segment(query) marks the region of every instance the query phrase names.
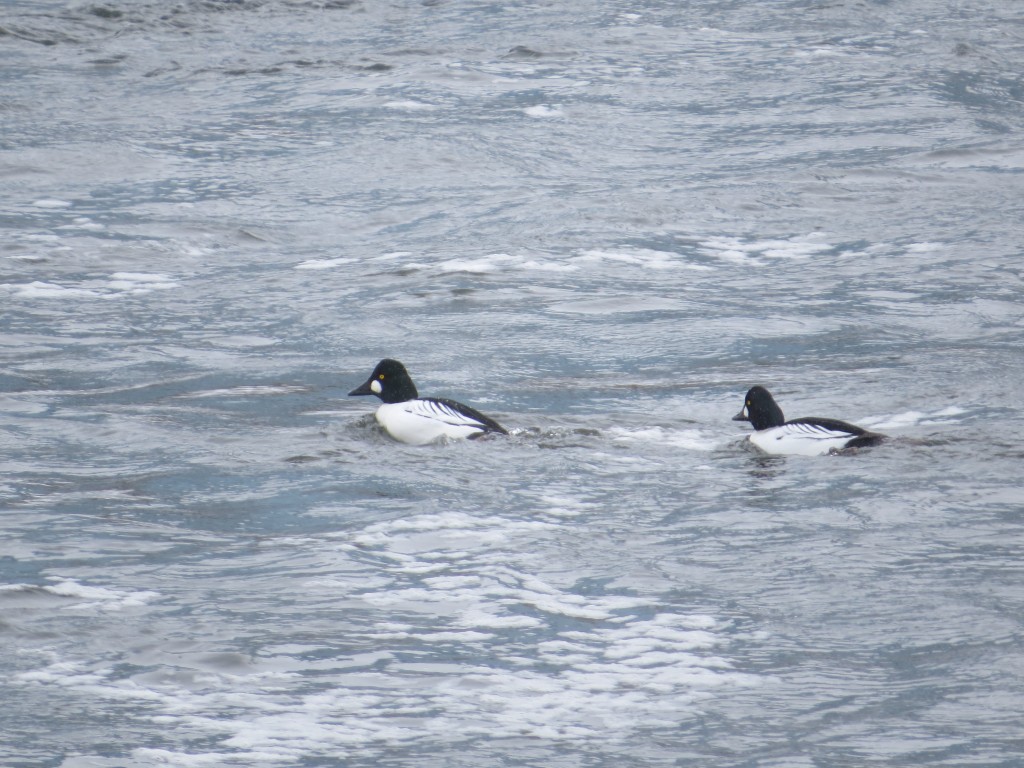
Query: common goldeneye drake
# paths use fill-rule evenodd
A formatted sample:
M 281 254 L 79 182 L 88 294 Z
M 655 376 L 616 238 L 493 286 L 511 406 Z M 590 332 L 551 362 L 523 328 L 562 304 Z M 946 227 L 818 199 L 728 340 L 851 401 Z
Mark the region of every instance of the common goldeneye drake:
M 755 431 L 748 437 L 752 444 L 768 454 L 821 455 L 832 453 L 846 449 L 876 445 L 886 437 L 840 420 L 812 417 L 800 418 L 786 421 L 782 411 L 768 390 L 760 386 L 754 386 L 747 392 L 743 408 L 732 420 L 750 422 Z
M 424 445 L 445 438 L 474 438 L 487 433 L 508 434 L 507 430 L 495 421 L 471 407 L 449 399 L 437 398 L 420 398 L 416 388 L 404 365 L 395 359 L 384 359 L 379 362 L 366 382 L 350 392 L 349 396 L 376 395 L 384 402 L 375 413 L 377 422 L 396 440 L 413 445 Z

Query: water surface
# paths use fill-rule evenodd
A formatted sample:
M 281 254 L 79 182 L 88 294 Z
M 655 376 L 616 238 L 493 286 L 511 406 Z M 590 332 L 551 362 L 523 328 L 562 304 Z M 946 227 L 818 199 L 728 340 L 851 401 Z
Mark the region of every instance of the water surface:
M 0 393 L 1 760 L 8 766 L 690 766 L 1017 766 L 1023 749 L 1022 612 L 1021 365 L 1022 17 L 1013 3 L 710 3 L 210 2 L 102 4 L 17 0 L 0 12 L 0 183 L 2 190 Z M 423 393 L 466 400 L 513 430 L 512 437 L 413 449 L 378 432 L 368 399 L 345 397 L 384 356 L 403 359 Z M 758 457 L 743 442 L 748 426 L 730 421 L 752 383 L 770 387 L 789 416 L 839 417 L 892 435 L 888 444 L 847 457 Z

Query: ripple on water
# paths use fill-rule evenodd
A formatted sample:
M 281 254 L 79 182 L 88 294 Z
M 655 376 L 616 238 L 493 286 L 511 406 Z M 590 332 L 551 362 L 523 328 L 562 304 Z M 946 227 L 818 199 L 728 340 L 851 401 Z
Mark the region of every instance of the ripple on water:
M 543 521 L 443 511 L 373 524 L 325 540 L 293 539 L 282 542 L 319 562 L 319 569 L 306 560 L 290 574 L 299 590 L 281 589 L 280 572 L 261 584 L 281 612 L 265 634 L 248 630 L 254 643 L 249 659 L 222 659 L 201 649 L 217 647 L 216 638 L 200 638 L 189 651 L 172 636 L 165 652 L 148 646 L 71 663 L 55 655 L 50 662 L 16 675 L 17 686 L 56 686 L 114 702 L 135 701 L 142 713 L 177 733 L 213 738 L 218 746 L 201 749 L 202 759 L 255 760 L 276 764 L 317 755 L 381 756 L 399 744 L 477 744 L 484 750 L 497 739 L 529 737 L 582 746 L 613 741 L 639 729 L 670 728 L 725 691 L 757 685 L 757 676 L 737 671 L 730 657 L 728 625 L 709 615 L 668 609 L 656 598 L 612 590 L 594 593 L 560 587 L 536 575 L 522 545 L 563 525 L 556 514 Z M 124 592 L 62 580 L 44 592 L 110 610 L 143 606 L 161 597 L 152 591 Z M 303 643 L 283 627 L 293 599 L 303 605 L 296 615 L 316 605 L 326 623 Z M 187 748 L 140 748 L 134 758 L 176 761 L 199 758 L 195 744 Z M 242 575 L 236 585 L 236 611 L 244 612 L 256 583 Z M 173 610 L 206 611 L 201 603 L 186 605 L 179 597 Z M 151 618 L 156 629 L 170 618 L 157 608 Z M 553 498 L 547 502 L 560 509 L 575 505 L 571 499 Z M 181 671 L 173 675 L 152 672 L 168 665 Z M 9 586 L 6 595 L 26 589 Z M 138 669 L 124 674 L 125 663 Z

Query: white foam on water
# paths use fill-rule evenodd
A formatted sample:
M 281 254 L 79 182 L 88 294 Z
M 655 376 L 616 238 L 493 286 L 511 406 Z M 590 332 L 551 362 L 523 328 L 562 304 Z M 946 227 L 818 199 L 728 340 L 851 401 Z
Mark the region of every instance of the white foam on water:
M 811 233 L 807 235 L 783 239 L 750 240 L 732 236 L 716 236 L 703 239 L 699 244 L 701 251 L 720 260 L 749 265 L 760 265 L 765 263 L 763 259 L 786 260 L 800 260 L 809 258 L 819 253 L 833 249 L 833 245 L 825 241 L 823 233 Z
M 84 297 L 92 298 L 102 296 L 100 292 L 88 289 L 68 287 L 41 281 L 35 281 L 25 284 L 7 284 L 2 286 L 13 291 L 15 297 L 19 298 L 38 299 Z
M 4 584 L 0 585 L 0 594 L 9 593 L 25 592 L 30 590 L 39 589 L 39 588 L 32 585 L 19 583 L 15 584 Z
M 37 232 L 35 233 L 26 233 L 21 235 L 20 239 L 27 242 L 40 243 L 51 245 L 62 242 L 62 237 L 58 235 Z
M 848 56 L 849 54 L 845 52 L 841 52 L 834 49 L 824 48 L 820 47 L 806 50 L 795 50 L 792 55 L 796 58 L 818 58 L 831 57 Z
M 524 108 L 523 112 L 528 116 L 536 118 L 555 118 L 564 117 L 564 112 L 559 106 L 539 105 Z
M 696 429 L 670 429 L 657 426 L 643 429 L 630 429 L 618 427 L 612 427 L 608 429 L 608 434 L 615 442 L 624 444 L 650 442 L 697 451 L 712 451 L 721 448 L 729 440 L 724 440 L 719 436 L 712 437 Z
M 283 765 L 312 760 L 377 759 L 401 749 L 471 748 L 474 742 L 529 738 L 566 745 L 614 743 L 639 729 L 673 728 L 701 712 L 701 703 L 728 690 L 758 685 L 758 677 L 735 671 L 727 655 L 729 627 L 710 615 L 667 609 L 661 596 L 618 592 L 581 593 L 544 575 L 545 556 L 531 554 L 539 533 L 546 538 L 564 524 L 452 511 L 400 518 L 323 539 L 289 539 L 289 546 L 307 553 L 316 546 L 336 564 L 337 574 L 322 571 L 303 585 L 303 593 L 327 605 L 340 597 L 363 618 L 317 640 L 306 634 L 299 643 L 272 642 L 242 665 L 219 670 L 200 660 L 190 673 L 188 654 L 172 653 L 162 674 L 149 657 L 144 671 L 126 677 L 121 652 L 91 662 L 49 657 L 39 668 L 16 675 L 15 685 L 56 687 L 112 702 L 134 701 L 136 717 L 148 718 L 166 732 L 188 734 L 189 746 L 142 746 L 131 755 L 139 765 Z M 153 594 L 90 586 L 64 579 L 48 588 L 86 601 L 128 604 L 129 599 L 152 600 Z M 539 500 L 542 507 L 580 508 L 585 502 L 554 493 Z
M 931 242 L 925 241 L 918 243 L 911 243 L 906 246 L 906 251 L 912 253 L 923 253 L 932 252 L 944 249 L 946 247 L 944 243 Z
M 106 226 L 87 217 L 76 217 L 71 224 L 59 226 L 55 229 L 62 230 L 74 230 L 97 231 L 102 231 L 106 229 Z
M 336 674 L 330 686 L 304 686 L 301 676 L 262 674 L 205 676 L 199 688 L 166 686 L 159 690 L 134 690 L 131 681 L 114 679 L 113 669 L 91 672 L 74 666 L 56 665 L 26 681 L 88 691 L 116 699 L 134 699 L 157 705 L 154 720 L 169 728 L 205 732 L 220 741 L 210 752 L 139 749 L 134 757 L 176 765 L 244 762 L 276 765 L 319 756 L 366 757 L 386 754 L 398 745 L 450 743 L 524 737 L 565 743 L 616 740 L 637 729 L 672 728 L 685 718 L 698 715 L 701 703 L 724 689 L 757 685 L 751 676 L 735 672 L 729 660 L 720 654 L 722 626 L 711 617 L 663 612 L 644 618 L 634 616 L 615 626 L 559 632 L 557 638 L 538 641 L 535 659 L 503 653 L 496 647 L 493 662 L 457 661 L 461 654 L 443 654 L 444 662 L 386 660 L 385 669 L 352 669 L 351 678 Z M 494 641 L 488 632 L 412 632 L 417 648 L 431 642 L 457 647 L 478 645 Z
M 180 287 L 179 284 L 165 274 L 153 273 L 118 272 L 112 274 L 106 286 L 110 291 L 137 294 L 142 294 L 157 290 L 166 290 Z
M 243 397 L 289 394 L 309 391 L 306 387 L 297 385 L 248 385 L 229 388 L 214 389 L 182 394 L 175 397 L 188 399 L 245 396 Z M 265 346 L 265 344 L 254 344 L 253 346 Z
M 576 265 L 559 261 L 552 259 L 544 259 L 530 258 L 521 262 L 520 266 L 525 270 L 534 271 L 559 272 L 572 272 L 579 271 L 580 267 Z
M 59 199 L 40 199 L 33 201 L 32 205 L 35 207 L 45 209 L 60 209 L 72 207 L 72 202 Z
M 55 584 L 43 586 L 43 590 L 58 596 L 78 599 L 84 601 L 66 607 L 67 610 L 88 610 L 97 609 L 105 611 L 119 611 L 127 608 L 143 606 L 161 597 L 160 593 L 146 590 L 136 591 L 114 589 L 84 585 L 70 579 L 60 579 Z
M 515 257 L 505 253 L 493 253 L 474 259 L 451 259 L 439 262 L 435 268 L 444 273 L 462 272 L 474 274 L 489 274 L 498 272 L 518 265 L 519 260 Z
M 582 251 L 575 260 L 579 263 L 604 263 L 632 265 L 643 269 L 658 270 L 683 269 L 697 271 L 713 271 L 713 267 L 706 265 L 689 263 L 679 254 L 674 252 L 650 249 L 636 248 L 610 250 L 604 249 L 590 249 Z
M 423 269 L 442 274 L 461 273 L 485 275 L 498 273 L 535 271 L 564 273 L 606 268 L 620 270 L 623 266 L 652 271 L 683 270 L 704 272 L 713 271 L 716 267 L 689 262 L 685 255 L 676 252 L 639 248 L 622 248 L 618 249 L 587 249 L 561 255 L 529 253 L 525 254 L 514 254 L 498 252 L 475 257 L 463 257 L 444 259 L 432 262 L 419 260 L 407 261 L 401 264 L 402 269 Z M 376 257 L 376 261 L 390 260 L 413 255 L 407 251 Z M 296 268 L 326 268 L 327 262 L 321 267 L 319 262 L 306 262 Z
M 74 580 L 57 577 L 51 577 L 53 584 L 36 585 L 20 583 L 0 585 L 0 594 L 33 593 L 52 595 L 58 597 L 71 599 L 70 603 L 61 607 L 65 610 L 82 611 L 98 610 L 106 612 L 123 610 L 147 605 L 161 597 L 160 593 L 146 590 L 122 590 L 83 584 Z
M 364 529 L 365 533 L 357 535 L 354 539 L 357 543 L 371 542 L 375 545 L 388 541 L 396 533 L 431 531 L 456 531 L 460 535 L 475 531 L 482 531 L 499 529 L 510 532 L 543 528 L 546 524 L 527 521 L 493 520 L 476 517 L 471 514 L 457 511 L 450 511 L 407 518 L 370 525 Z
M 179 288 L 180 284 L 167 275 L 156 273 L 117 272 L 110 275 L 109 279 L 84 280 L 75 285 L 63 285 L 50 282 L 36 281 L 19 284 L 2 284 L 0 287 L 12 292 L 15 298 L 35 299 L 100 298 L 109 299 L 121 296 L 146 294 L 155 291 Z
M 406 99 L 407 100 L 396 100 L 385 102 L 382 106 L 388 109 L 411 111 L 429 111 L 439 109 L 436 105 L 418 101 Z
M 4 393 L 0 393 L 0 412 L 8 414 L 38 414 L 48 412 L 51 406 L 48 403 L 36 401 L 19 399 L 22 396 L 14 396 Z
M 547 493 L 540 496 L 539 500 L 543 505 L 540 511 L 544 514 L 559 518 L 569 518 L 578 516 L 597 505 L 574 497 L 560 494 Z
M 875 430 L 893 430 L 921 425 L 928 425 L 952 423 L 958 421 L 957 417 L 962 416 L 969 411 L 958 406 L 950 406 L 939 410 L 930 412 L 916 411 L 912 410 L 900 413 L 865 419 L 861 423 Z
M 308 260 L 295 265 L 294 269 L 305 270 L 315 270 L 330 269 L 357 261 L 355 258 L 339 257 L 331 259 L 318 259 Z

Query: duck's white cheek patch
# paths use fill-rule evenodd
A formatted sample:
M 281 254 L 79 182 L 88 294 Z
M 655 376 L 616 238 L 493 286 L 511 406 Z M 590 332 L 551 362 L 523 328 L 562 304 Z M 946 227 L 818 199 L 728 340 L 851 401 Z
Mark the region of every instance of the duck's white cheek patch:
M 370 386 L 371 391 L 375 394 L 380 394 L 382 390 L 382 387 L 379 380 L 374 379 Z

